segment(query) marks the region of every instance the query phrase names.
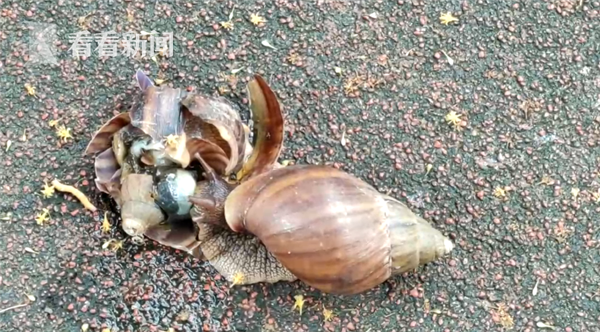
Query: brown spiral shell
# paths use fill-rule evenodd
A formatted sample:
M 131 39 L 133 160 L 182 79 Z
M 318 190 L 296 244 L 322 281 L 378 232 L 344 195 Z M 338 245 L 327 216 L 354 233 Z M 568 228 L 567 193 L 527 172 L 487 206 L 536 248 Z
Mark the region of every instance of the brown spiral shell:
M 395 274 L 401 273 L 437 259 L 452 249 L 452 243 L 439 232 L 397 200 L 378 192 L 368 184 L 349 174 L 331 167 L 310 165 L 299 165 L 280 168 L 256 176 L 243 183 L 233 190 L 225 203 L 225 218 L 231 229 L 238 232 L 246 231 L 257 236 L 270 252 L 274 254 L 281 263 L 302 281 L 322 291 L 337 294 L 356 294 L 374 287 Z

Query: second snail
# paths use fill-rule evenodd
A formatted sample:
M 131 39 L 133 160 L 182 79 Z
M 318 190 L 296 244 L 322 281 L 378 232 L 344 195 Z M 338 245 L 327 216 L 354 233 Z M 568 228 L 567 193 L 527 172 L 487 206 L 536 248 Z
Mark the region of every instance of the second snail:
M 129 112 L 118 115 L 102 126 L 89 143 L 86 153 L 95 156 L 96 186 L 115 200 L 121 211 L 123 229 L 131 236 L 144 235 L 165 245 L 185 251 L 207 261 L 228 280 L 243 284 L 299 280 L 324 292 L 335 294 L 357 294 L 375 287 L 389 278 L 437 260 L 453 250 L 454 245 L 447 237 L 397 199 L 379 192 L 367 183 L 351 174 L 328 166 L 312 165 L 281 166 L 278 161 L 284 141 L 284 119 L 278 99 L 266 82 L 258 74 L 248 83 L 247 90 L 253 123 L 253 141 L 249 140 L 250 128 L 242 122 L 237 108 L 228 100 L 156 85 L 140 70 L 135 76 L 142 95 Z

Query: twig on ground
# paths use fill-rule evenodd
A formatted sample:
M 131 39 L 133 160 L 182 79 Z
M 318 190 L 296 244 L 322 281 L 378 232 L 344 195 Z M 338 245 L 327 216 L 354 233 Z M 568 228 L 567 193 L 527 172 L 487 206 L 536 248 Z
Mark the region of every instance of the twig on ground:
M 96 211 L 97 209 L 81 191 L 74 187 L 69 185 L 65 185 L 61 183 L 57 180 L 56 179 L 52 181 L 52 184 L 56 190 L 63 192 L 67 192 L 73 195 L 83 204 L 85 208 L 92 211 Z
M 28 303 L 23 303 L 25 304 L 21 304 L 13 306 L 3 309 L 0 310 L 0 314 L 1 314 L 8 311 L 22 307 L 24 307 L 28 305 Z

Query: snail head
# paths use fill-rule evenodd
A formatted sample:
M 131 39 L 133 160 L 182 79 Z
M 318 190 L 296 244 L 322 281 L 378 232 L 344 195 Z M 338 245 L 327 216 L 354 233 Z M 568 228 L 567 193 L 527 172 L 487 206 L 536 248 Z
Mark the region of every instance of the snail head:
M 197 183 L 194 195 L 189 196 L 189 200 L 193 205 L 191 213 L 192 219 L 195 223 L 208 223 L 217 225 L 227 227 L 225 220 L 224 209 L 225 201 L 231 191 L 235 188 L 235 184 L 231 184 L 219 176 L 202 158 L 199 154 L 194 155 L 200 162 L 205 171 L 205 179 Z

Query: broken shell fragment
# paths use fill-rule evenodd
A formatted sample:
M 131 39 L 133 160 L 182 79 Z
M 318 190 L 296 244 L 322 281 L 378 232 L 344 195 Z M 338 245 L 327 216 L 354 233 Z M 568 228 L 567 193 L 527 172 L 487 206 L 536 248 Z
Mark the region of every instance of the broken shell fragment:
M 129 113 L 122 113 L 107 121 L 99 130 L 95 132 L 87 147 L 86 146 L 85 155 L 90 155 L 101 152 L 107 149 L 111 148 L 111 141 L 114 134 L 124 127 L 128 125 L 131 121 Z
M 253 148 L 252 152 L 237 175 L 238 182 L 256 175 L 257 175 L 275 168 L 283 145 L 284 129 L 284 124 L 282 112 L 279 103 L 275 94 L 264 80 L 260 76 L 256 75 L 254 80 L 248 83 L 247 87 L 254 126 Z
M 225 154 L 224 156 L 228 161 L 226 168 L 222 174 L 227 175 L 237 171 L 241 167 L 244 160 L 246 145 L 248 138 L 248 134 L 244 129 L 238 109 L 231 103 L 223 98 L 209 97 L 198 94 L 189 94 L 181 103 L 185 107 L 182 112 L 185 118 L 185 131 L 188 135 L 190 139 L 206 140 L 220 147 Z M 211 153 L 216 153 L 217 149 L 211 149 Z M 194 155 L 194 151 L 189 154 Z

